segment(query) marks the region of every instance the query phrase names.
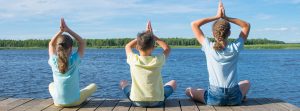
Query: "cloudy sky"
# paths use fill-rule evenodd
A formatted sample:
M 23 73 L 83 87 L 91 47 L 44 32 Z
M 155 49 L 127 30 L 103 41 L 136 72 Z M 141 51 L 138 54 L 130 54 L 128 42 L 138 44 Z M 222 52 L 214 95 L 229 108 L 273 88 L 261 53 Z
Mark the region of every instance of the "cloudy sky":
M 135 37 L 138 32 L 143 31 L 147 20 L 151 20 L 156 34 L 161 37 L 185 37 L 189 38 L 193 37 L 190 27 L 190 22 L 197 19 L 210 16 L 215 16 L 218 0 L 84 0 L 0 0 L 0 39 L 50 39 L 59 29 L 59 21 L 61 17 L 64 17 L 70 28 L 77 32 L 85 38 L 114 38 Z M 245 20 L 251 23 L 252 27 L 250 38 L 266 38 L 276 40 L 281 40 L 287 42 L 300 42 L 300 0 L 223 0 L 226 10 L 228 16 L 240 18 Z M 205 34 L 211 37 L 211 23 L 204 27 Z M 234 25 L 233 30 L 232 38 L 238 36 L 239 28 Z

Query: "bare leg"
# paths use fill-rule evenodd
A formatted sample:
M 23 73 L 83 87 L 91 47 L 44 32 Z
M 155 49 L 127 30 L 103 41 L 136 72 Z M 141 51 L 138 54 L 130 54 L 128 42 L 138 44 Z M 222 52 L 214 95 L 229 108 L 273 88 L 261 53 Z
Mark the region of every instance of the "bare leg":
M 126 80 L 121 80 L 119 84 L 119 85 L 122 90 L 127 86 L 128 86 L 128 81 Z
M 177 85 L 175 80 L 172 80 L 168 82 L 165 84 L 165 86 L 168 85 L 172 87 L 174 91 L 176 89 Z
M 250 88 L 250 81 L 248 80 L 245 80 L 241 81 L 237 84 L 239 84 L 239 87 L 242 93 L 243 97 L 243 101 L 247 101 L 246 100 L 245 96 L 247 95 L 248 91 Z
M 204 94 L 205 90 L 200 88 L 196 89 L 194 89 L 190 87 L 189 86 L 186 90 L 186 95 L 192 99 L 198 101 L 203 102 L 201 103 L 205 103 L 204 96 Z
M 54 82 L 52 82 L 50 83 L 48 88 L 51 96 L 53 95 L 54 87 Z

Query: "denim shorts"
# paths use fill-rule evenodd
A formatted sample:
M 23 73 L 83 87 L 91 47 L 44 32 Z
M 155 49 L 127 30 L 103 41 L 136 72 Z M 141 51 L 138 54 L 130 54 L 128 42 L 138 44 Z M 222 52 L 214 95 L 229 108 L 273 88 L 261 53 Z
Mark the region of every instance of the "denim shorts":
M 242 94 L 240 90 L 239 85 L 237 85 L 231 88 L 223 88 L 214 86 L 210 86 L 205 92 L 204 95 L 205 103 L 208 105 L 218 105 L 222 106 L 231 105 L 240 105 L 242 101 Z
M 135 105 L 141 107 L 155 107 L 163 105 L 165 100 L 172 94 L 174 90 L 173 89 L 170 85 L 166 85 L 165 87 L 164 85 L 164 101 L 131 101 L 130 96 L 131 87 L 130 86 L 126 86 L 123 90 L 124 93 L 129 100 Z

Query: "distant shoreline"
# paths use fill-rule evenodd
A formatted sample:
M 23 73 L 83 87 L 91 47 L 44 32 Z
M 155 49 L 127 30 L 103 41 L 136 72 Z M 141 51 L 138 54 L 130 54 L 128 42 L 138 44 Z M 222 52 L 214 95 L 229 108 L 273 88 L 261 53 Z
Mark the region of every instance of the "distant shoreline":
M 263 44 L 249 45 L 245 45 L 245 49 L 258 49 L 256 50 L 263 49 L 300 49 L 300 43 L 296 44 Z M 36 49 L 47 49 L 47 47 L 0 47 L 0 50 L 5 50 L 16 49 L 20 49 L 24 50 L 29 49 L 27 50 Z M 101 46 L 97 47 L 87 47 L 87 49 L 109 49 L 124 48 L 124 46 Z M 194 46 L 171 46 L 171 48 L 199 48 L 202 46 L 196 46 L 192 45 Z

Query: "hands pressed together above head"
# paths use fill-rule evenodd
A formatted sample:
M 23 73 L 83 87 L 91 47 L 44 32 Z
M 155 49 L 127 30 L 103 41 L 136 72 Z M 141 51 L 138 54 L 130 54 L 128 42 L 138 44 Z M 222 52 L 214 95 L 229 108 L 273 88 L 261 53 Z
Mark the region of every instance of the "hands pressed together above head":
M 70 30 L 66 23 L 65 24 L 64 18 L 61 18 L 60 27 L 60 31 L 63 32 L 69 32 Z
M 223 4 L 222 1 L 222 0 L 219 1 L 218 9 L 216 17 L 219 19 L 220 18 L 226 19 L 227 17 L 225 13 L 225 9 Z

